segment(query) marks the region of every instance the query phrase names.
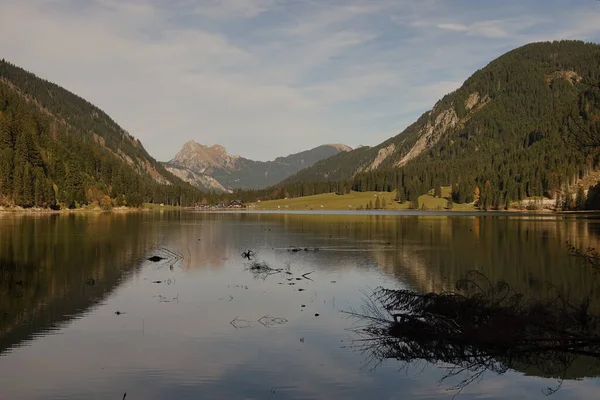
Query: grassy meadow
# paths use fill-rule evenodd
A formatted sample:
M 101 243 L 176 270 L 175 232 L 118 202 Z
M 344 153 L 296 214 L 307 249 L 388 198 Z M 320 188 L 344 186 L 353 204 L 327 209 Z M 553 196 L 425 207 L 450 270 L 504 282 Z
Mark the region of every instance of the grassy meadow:
M 392 210 L 405 210 L 410 208 L 411 204 L 406 202 L 400 204 L 394 201 L 396 194 L 395 192 L 356 192 L 353 191 L 345 195 L 339 195 L 331 193 L 302 197 L 258 202 L 251 203 L 255 209 L 262 210 L 284 209 L 289 210 L 348 210 L 367 209 L 367 205 L 371 202 L 371 206 L 375 207 L 378 197 L 380 205 L 385 204 L 381 209 Z M 432 210 L 445 210 L 449 199 L 443 197 L 450 197 L 450 187 L 442 187 L 442 198 L 437 198 L 432 195 L 433 191 L 429 194 L 422 195 L 418 198 L 418 208 Z M 472 204 L 459 204 L 453 203 L 453 210 L 475 210 Z

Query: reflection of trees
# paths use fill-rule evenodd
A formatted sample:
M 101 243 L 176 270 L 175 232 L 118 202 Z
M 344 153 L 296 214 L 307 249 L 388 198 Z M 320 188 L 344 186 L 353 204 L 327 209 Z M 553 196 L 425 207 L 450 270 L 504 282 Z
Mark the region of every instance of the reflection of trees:
M 449 213 L 445 215 L 395 216 L 261 214 L 254 216 L 258 222 L 274 221 L 283 225 L 282 235 L 299 232 L 303 232 L 303 243 L 289 242 L 299 246 L 337 246 L 343 243 L 347 246 L 355 246 L 358 241 L 361 248 L 370 248 L 370 253 L 381 269 L 416 290 L 424 292 L 451 290 L 456 281 L 473 269 L 479 270 L 492 280 L 504 279 L 516 291 L 537 298 L 545 298 L 554 295 L 546 283 L 550 282 L 556 285 L 566 298 L 576 300 L 588 297 L 593 298 L 592 307 L 600 307 L 600 292 L 594 290 L 600 283 L 600 275 L 594 275 L 590 268 L 581 266 L 579 262 L 568 254 L 565 244 L 568 240 L 579 248 L 600 247 L 600 226 L 594 219 L 576 218 L 572 216 L 501 215 L 456 216 Z M 333 264 L 349 261 L 343 251 L 338 259 L 327 260 Z M 329 255 L 322 251 L 314 262 L 319 262 Z M 356 256 L 348 252 L 350 258 Z
M 11 217 L 2 217 L 0 228 L 0 354 L 39 332 L 51 329 L 93 306 L 114 289 L 127 273 L 133 270 L 152 244 L 152 238 L 147 228 L 141 229 L 142 215 L 92 215 L 54 215 Z
M 449 218 L 431 219 L 426 223 L 414 223 L 404 228 L 398 227 L 402 239 L 398 241 L 395 252 L 374 252 L 376 258 L 381 266 L 399 275 L 412 287 L 423 292 L 451 290 L 454 283 L 470 270 L 478 270 L 493 280 L 505 280 L 518 292 L 537 298 L 547 298 L 554 295 L 546 283 L 554 283 L 565 297 L 576 301 L 588 297 L 593 298 L 593 307 L 600 306 L 599 294 L 595 289 L 598 285 L 599 277 L 593 274 L 591 268 L 582 265 L 569 255 L 564 243 L 571 241 L 579 247 L 595 246 L 599 238 L 598 232 L 593 229 L 595 225 L 586 220 L 571 220 L 539 218 L 523 219 L 512 217 L 479 217 L 478 239 L 475 234 L 472 218 Z
M 366 323 L 354 331 L 362 337 L 355 341 L 354 346 L 367 353 L 371 360 L 377 363 L 387 359 L 395 359 L 408 365 L 420 361 L 436 364 L 443 363 L 450 367 L 444 379 L 452 378 L 459 381 L 453 388 L 459 390 L 479 379 L 488 371 L 502 374 L 512 369 L 565 379 L 575 375 L 570 371 L 572 367 L 581 368 L 581 362 L 587 364 L 587 376 L 600 374 L 600 319 L 589 312 L 589 299 L 578 303 L 570 303 L 557 291 L 552 299 L 542 301 L 529 299 L 512 291 L 509 285 L 503 282 L 492 283 L 479 273 L 471 271 L 466 278 L 458 281 L 454 292 L 424 294 L 408 290 L 392 290 L 380 288 L 374 292 L 363 312 L 352 314 Z
M 454 290 L 454 282 L 467 275 L 469 270 L 477 270 L 489 277 L 491 281 L 506 280 L 515 293 L 523 293 L 525 301 L 545 304 L 555 299 L 560 292 L 560 304 L 589 304 L 590 314 L 600 315 L 600 292 L 596 290 L 600 280 L 600 275 L 570 255 L 565 245 L 569 241 L 578 248 L 599 247 L 600 227 L 593 219 L 554 216 L 505 215 L 505 216 L 410 216 L 285 216 L 286 229 L 320 237 L 342 238 L 348 243 L 360 240 L 362 246 L 370 247 L 372 255 L 382 270 L 396 277 L 416 293 L 443 292 Z M 566 353 L 563 349 L 521 348 L 521 353 L 512 350 L 489 359 L 491 353 L 479 343 L 476 347 L 464 348 L 468 343 L 452 346 L 444 340 L 434 354 L 426 355 L 440 342 L 424 340 L 423 330 L 415 332 L 415 343 L 405 338 L 400 342 L 405 350 L 414 352 L 405 354 L 405 360 L 424 359 L 466 366 L 487 366 L 499 372 L 510 368 L 530 375 L 568 379 L 600 375 L 600 364 L 595 345 L 588 356 L 574 347 Z M 392 352 L 398 350 L 398 338 L 386 336 L 386 341 L 375 338 L 363 344 L 378 344 L 373 349 L 392 358 L 403 354 Z M 475 358 L 459 363 L 457 357 L 465 357 L 465 353 L 455 353 L 457 349 L 471 352 L 472 356 L 489 356 Z M 444 357 L 444 348 L 449 352 Z M 327 252 L 320 252 L 320 258 Z

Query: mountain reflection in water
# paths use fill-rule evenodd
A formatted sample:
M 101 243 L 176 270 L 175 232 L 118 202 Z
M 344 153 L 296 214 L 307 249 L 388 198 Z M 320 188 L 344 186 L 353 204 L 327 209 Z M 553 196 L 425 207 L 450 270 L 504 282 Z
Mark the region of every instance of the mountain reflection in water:
M 351 343 L 353 323 L 342 311 L 361 308 L 369 288 L 409 289 L 418 292 L 439 292 L 453 289 L 455 281 L 476 269 L 493 281 L 505 280 L 514 291 L 538 299 L 548 299 L 559 290 L 569 302 L 590 297 L 590 312 L 597 313 L 600 300 L 597 293 L 598 277 L 567 254 L 565 242 L 582 247 L 599 245 L 599 225 L 596 219 L 548 216 L 420 214 L 398 215 L 339 215 L 165 212 L 157 213 L 0 216 L 0 392 L 8 398 L 121 398 L 125 391 L 128 398 L 355 398 L 452 397 L 439 380 L 445 373 L 435 365 L 418 367 L 418 373 L 398 373 L 399 363 L 388 362 L 373 371 L 365 367 L 365 356 L 345 348 Z M 543 397 L 541 389 L 555 386 L 559 375 L 513 362 L 505 375 L 487 377 L 463 390 L 461 397 L 512 398 L 516 396 Z M 581 357 L 571 364 L 562 388 L 553 398 L 581 398 L 598 389 L 597 379 L 570 380 L 597 376 L 597 367 Z M 258 260 L 276 269 L 290 268 L 288 272 L 255 279 L 241 253 L 252 248 Z M 162 255 L 161 248 L 182 256 L 179 262 L 149 262 L 148 257 Z M 229 323 L 235 319 L 249 321 L 249 328 L 237 329 Z M 288 251 L 297 246 L 303 251 Z

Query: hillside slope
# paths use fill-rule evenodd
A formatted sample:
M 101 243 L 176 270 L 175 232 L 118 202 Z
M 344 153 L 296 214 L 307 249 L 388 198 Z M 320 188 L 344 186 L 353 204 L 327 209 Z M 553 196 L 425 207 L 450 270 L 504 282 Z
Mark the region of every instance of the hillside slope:
M 257 189 L 267 187 L 275 184 L 304 168 L 312 166 L 316 162 L 338 154 L 352 150 L 348 146 L 337 144 L 327 144 L 309 150 L 283 157 L 279 157 L 272 161 L 263 162 L 250 160 L 239 156 L 228 154 L 225 148 L 219 145 L 207 146 L 190 141 L 185 143 L 181 151 L 171 160 L 164 165 L 167 169 L 183 179 L 199 187 L 203 187 L 220 191 L 229 191 L 233 189 Z
M 569 143 L 578 130 L 598 130 L 600 99 L 598 87 L 600 79 L 600 45 L 576 41 L 528 44 L 505 54 L 472 75 L 458 90 L 445 96 L 400 134 L 372 148 L 362 148 L 332 157 L 325 162 L 321 161 L 282 182 L 286 184 L 297 182 L 353 179 L 354 190 L 391 190 L 400 187 L 402 196 L 412 199 L 434 187 L 447 184 L 455 185 L 454 195 L 459 202 L 473 201 L 476 186 L 496 206 L 508 201 L 537 195 L 556 196 L 568 185 L 598 166 L 598 159 L 594 156 L 587 156 Z
M 74 94 L 1 59 L 0 64 L 0 205 L 10 205 L 52 207 L 58 205 L 73 207 L 101 201 L 106 205 L 137 205 L 144 201 L 174 204 L 192 204 L 201 194 L 198 190 L 174 176 L 148 154 L 139 141 L 126 132 L 101 110 Z

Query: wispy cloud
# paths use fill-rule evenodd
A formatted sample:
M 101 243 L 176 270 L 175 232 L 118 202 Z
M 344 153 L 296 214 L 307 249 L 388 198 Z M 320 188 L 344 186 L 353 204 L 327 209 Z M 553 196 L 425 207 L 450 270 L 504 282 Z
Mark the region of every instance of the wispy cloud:
M 437 23 L 436 28 L 444 30 L 458 32 L 463 32 L 468 35 L 492 39 L 504 39 L 520 35 L 527 29 L 540 25 L 546 21 L 531 16 L 524 18 L 513 18 L 501 20 L 487 20 L 475 22 L 470 24 L 450 23 Z
M 266 11 L 275 4 L 275 0 L 240 0 L 234 1 L 212 0 L 204 0 L 206 1 L 194 2 L 190 2 L 193 6 L 192 12 L 201 15 L 213 18 L 224 19 L 253 18 Z
M 221 143 L 232 152 L 259 159 L 272 158 L 328 142 L 375 145 L 403 129 L 444 94 L 457 88 L 472 72 L 506 51 L 530 41 L 576 38 L 599 41 L 600 3 L 581 0 L 566 6 L 541 1 L 489 3 L 477 8 L 465 0 L 443 1 L 293 0 L 174 0 L 167 3 L 159 0 L 87 0 L 6 0 L 0 3 L 0 47 L 3 57 L 76 92 L 104 109 L 129 131 L 141 139 L 153 156 L 168 160 L 189 138 L 206 144 Z
M 442 23 L 441 24 L 437 24 L 437 27 L 440 29 L 463 32 L 465 31 L 469 31 L 469 27 L 466 25 L 462 24 Z

